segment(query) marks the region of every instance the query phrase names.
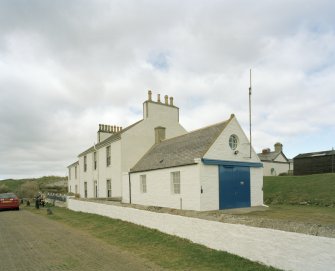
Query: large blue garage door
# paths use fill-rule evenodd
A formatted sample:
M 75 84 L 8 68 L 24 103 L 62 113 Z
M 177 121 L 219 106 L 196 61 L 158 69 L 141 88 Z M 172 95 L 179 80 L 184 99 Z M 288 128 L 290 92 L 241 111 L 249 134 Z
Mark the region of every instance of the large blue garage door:
M 225 166 L 219 165 L 219 208 L 222 209 L 250 207 L 250 167 L 230 166 Z

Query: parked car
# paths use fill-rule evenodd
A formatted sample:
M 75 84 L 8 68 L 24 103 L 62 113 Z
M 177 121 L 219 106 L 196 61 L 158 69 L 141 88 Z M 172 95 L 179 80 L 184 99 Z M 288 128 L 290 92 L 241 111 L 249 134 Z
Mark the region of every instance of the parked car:
M 12 209 L 19 210 L 20 203 L 20 199 L 13 193 L 3 193 L 1 194 L 0 195 L 0 210 L 7 209 Z

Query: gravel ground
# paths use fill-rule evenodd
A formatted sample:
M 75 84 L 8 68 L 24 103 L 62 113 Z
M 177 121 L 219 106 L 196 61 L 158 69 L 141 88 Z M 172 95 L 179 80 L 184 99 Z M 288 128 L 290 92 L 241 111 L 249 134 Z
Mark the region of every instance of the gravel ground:
M 234 224 L 241 224 L 256 227 L 275 229 L 284 231 L 301 233 L 311 235 L 335 238 L 335 225 L 324 225 L 296 222 L 265 218 L 240 215 L 253 211 L 266 210 L 267 207 L 256 207 L 223 211 L 214 211 L 202 212 L 183 210 L 160 207 L 136 205 L 137 204 L 124 204 L 116 201 L 112 201 L 89 199 L 89 201 L 128 207 L 162 213 L 166 213 L 191 217 Z
M 76 229 L 24 210 L 18 211 L 0 211 L 0 270 L 31 271 L 59 270 L 88 271 L 94 270 L 105 271 L 116 270 L 120 271 L 143 270 L 162 270 L 158 266 L 143 260 L 136 256 L 113 246 L 107 244 Z

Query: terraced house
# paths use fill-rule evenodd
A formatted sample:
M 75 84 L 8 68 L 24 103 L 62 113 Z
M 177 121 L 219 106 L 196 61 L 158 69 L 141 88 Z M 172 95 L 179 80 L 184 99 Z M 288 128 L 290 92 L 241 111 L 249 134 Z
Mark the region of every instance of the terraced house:
M 148 98 L 143 104 L 143 119 L 125 128 L 100 124 L 97 136 L 98 143 L 78 155 L 79 160 L 69 166 L 69 191 L 76 192 L 82 197 L 95 198 L 119 198 L 122 202 L 194 210 L 214 210 L 228 208 L 255 206 L 263 204 L 263 173 L 262 164 L 257 155 L 250 145 L 248 139 L 238 123 L 236 117 L 232 114 L 228 120 L 188 133 L 179 123 L 179 108 L 174 105 L 172 97 L 165 96 L 163 101 L 157 95 L 157 101 L 153 101 L 151 91 L 148 91 Z M 77 169 L 77 178 L 72 177 Z

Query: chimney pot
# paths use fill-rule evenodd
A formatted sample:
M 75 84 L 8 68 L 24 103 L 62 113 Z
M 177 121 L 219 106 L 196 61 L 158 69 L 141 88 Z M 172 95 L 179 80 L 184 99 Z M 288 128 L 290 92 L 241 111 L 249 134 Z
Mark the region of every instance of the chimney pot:
M 157 102 L 161 103 L 159 102 L 161 102 L 160 99 L 160 94 L 157 94 Z
M 168 95 L 166 95 L 164 96 L 165 100 L 165 104 L 168 105 Z
M 170 97 L 170 105 L 173 106 L 173 97 Z
M 148 92 L 148 101 L 152 101 L 152 92 L 150 89 Z

